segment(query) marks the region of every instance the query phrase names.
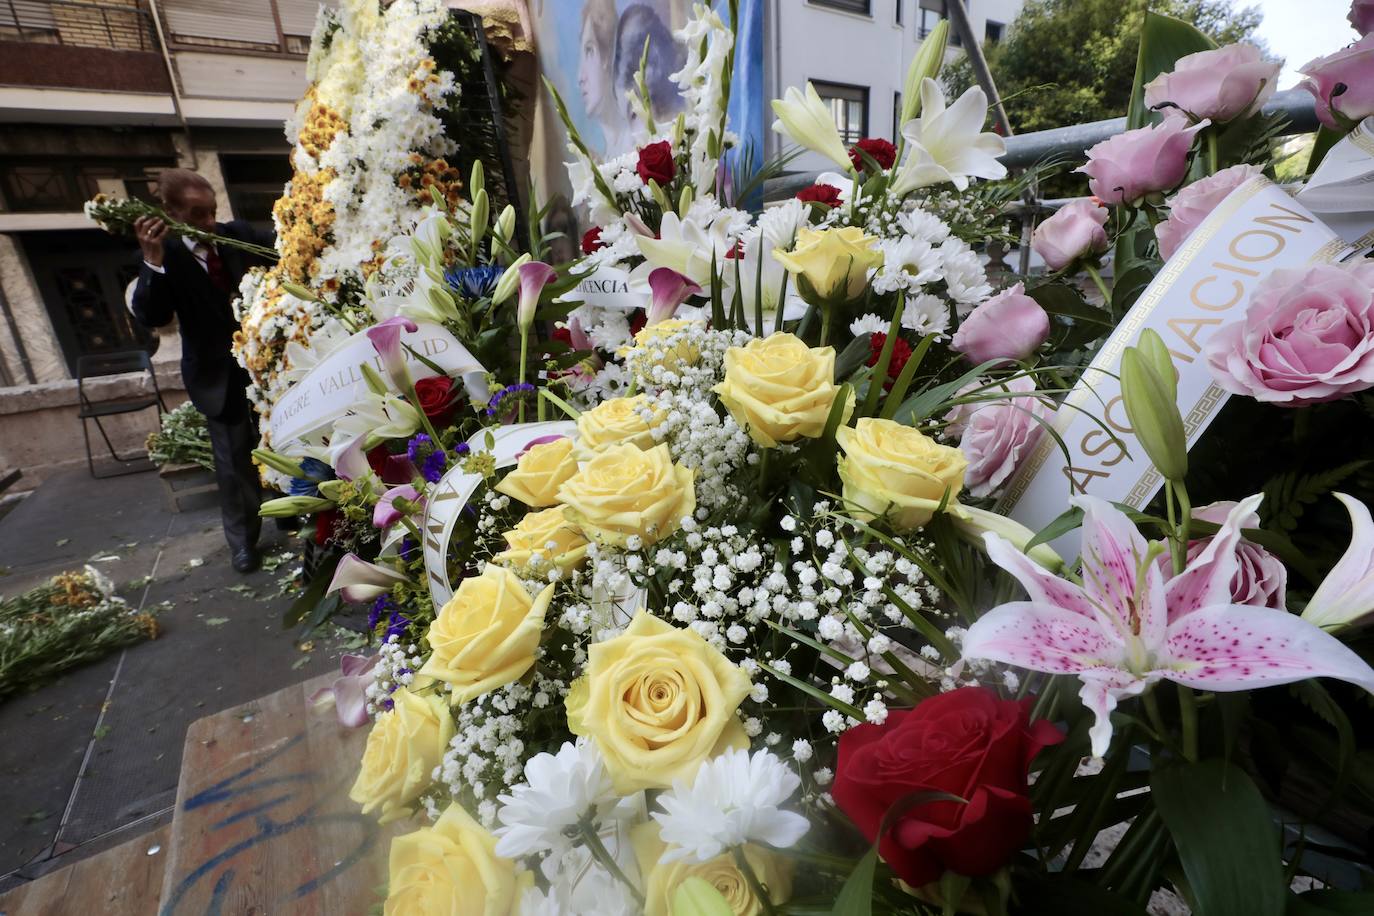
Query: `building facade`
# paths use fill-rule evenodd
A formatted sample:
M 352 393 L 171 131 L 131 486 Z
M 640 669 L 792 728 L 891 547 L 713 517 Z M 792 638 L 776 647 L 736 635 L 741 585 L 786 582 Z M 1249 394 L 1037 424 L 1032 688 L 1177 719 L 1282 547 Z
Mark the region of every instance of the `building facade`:
M 776 97 L 786 88 L 811 82 L 823 98 L 829 100 L 843 138 L 849 144 L 865 136 L 893 139 L 900 129 L 898 118 L 907 68 L 922 42 L 946 15 L 946 5 L 960 0 L 766 0 L 766 78 L 770 97 Z M 1022 7 L 1024 0 L 963 0 L 974 33 L 986 41 L 998 41 Z M 811 171 L 829 168 L 828 160 L 814 153 L 805 153 L 791 163 L 789 170 Z M 952 31 L 946 58 L 951 60 L 963 53 Z M 779 138 L 770 132 L 768 155 L 777 155 Z

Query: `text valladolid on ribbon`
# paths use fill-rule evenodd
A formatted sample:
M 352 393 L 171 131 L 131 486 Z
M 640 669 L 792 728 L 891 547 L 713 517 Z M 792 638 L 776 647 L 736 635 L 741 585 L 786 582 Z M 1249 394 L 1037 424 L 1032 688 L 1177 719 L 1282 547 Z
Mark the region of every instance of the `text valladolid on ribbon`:
M 442 607 L 453 594 L 454 587 L 449 578 L 447 566 L 448 546 L 461 511 L 484 479 L 482 475 L 465 472 L 460 465 L 449 470 L 428 492 L 423 527 L 423 552 L 429 589 L 436 609 Z M 467 441 L 472 453 L 491 452 L 497 468 L 506 467 L 516 463 L 520 454 L 534 441 L 548 437 L 576 438 L 577 428 L 574 421 L 545 421 L 509 425 L 481 431 Z
M 1254 287 L 1274 270 L 1337 260 L 1348 250 L 1348 245 L 1308 210 L 1263 177 L 1257 176 L 1238 187 L 1207 217 L 1157 275 L 1107 341 L 1053 417 L 1052 424 L 1069 453 L 1045 433 L 1009 483 L 995 509 L 1038 531 L 1067 510 L 1069 495 L 1086 493 L 1136 508 L 1144 507 L 1162 485 L 1162 478 L 1138 445 L 1124 411 L 1119 378 L 1122 351 L 1136 343 L 1143 328 L 1153 328 L 1164 340 L 1178 372 L 1178 401 L 1190 449 L 1217 414 L 1229 396 L 1214 384 L 1201 350 L 1212 333 L 1222 326 L 1242 318 Z M 1077 555 L 1077 531 L 1052 543 L 1066 557 Z
M 269 421 L 272 443 L 279 451 L 294 441 L 329 432 L 335 422 L 346 414 L 366 384 L 359 366 L 369 362 L 382 373 L 380 357 L 363 330 L 349 338 L 285 393 L 272 408 Z M 437 373 L 416 355 L 422 356 L 451 376 L 461 377 L 485 371 L 481 365 L 452 334 L 437 324 L 418 322 L 416 331 L 403 333 L 402 339 L 411 375 L 417 380 L 433 376 Z

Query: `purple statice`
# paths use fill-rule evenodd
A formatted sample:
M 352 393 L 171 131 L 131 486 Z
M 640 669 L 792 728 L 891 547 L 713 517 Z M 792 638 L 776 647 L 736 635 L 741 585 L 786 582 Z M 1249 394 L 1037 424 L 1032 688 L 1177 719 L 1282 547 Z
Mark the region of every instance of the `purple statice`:
M 535 391 L 535 386 L 530 383 L 519 383 L 514 385 L 500 389 L 492 396 L 484 412 L 487 417 L 495 417 L 502 402 L 509 397 L 518 397 Z
M 383 700 L 381 705 L 385 711 L 392 711 L 394 708 L 394 700 L 388 697 Z
M 385 638 L 389 640 L 393 636 L 400 638 L 411 621 L 400 613 L 399 609 L 393 606 L 388 622 Z
M 433 448 L 433 444 L 430 435 L 423 433 L 419 433 L 409 440 L 407 447 L 407 456 L 413 462 L 420 461 L 422 452 L 427 452 Z
M 404 537 L 401 542 L 399 549 L 399 555 L 403 561 L 408 561 L 413 553 L 418 549 L 418 545 L 416 541 L 409 537 Z
M 448 454 L 441 450 L 436 450 L 424 459 L 420 472 L 422 477 L 429 483 L 437 483 L 442 477 L 448 466 Z
M 373 602 L 368 619 L 368 626 L 370 631 L 375 631 L 383 614 L 386 613 L 390 605 L 389 598 L 385 595 L 379 597 Z

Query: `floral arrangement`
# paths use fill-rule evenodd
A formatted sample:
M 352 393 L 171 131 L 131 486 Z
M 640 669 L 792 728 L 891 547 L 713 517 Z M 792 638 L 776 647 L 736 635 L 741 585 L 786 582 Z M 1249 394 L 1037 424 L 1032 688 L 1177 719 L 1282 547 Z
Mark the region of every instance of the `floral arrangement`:
M 188 401 L 162 415 L 159 429 L 149 435 L 146 443 L 149 460 L 159 466 L 175 464 L 194 464 L 206 470 L 214 470 L 213 450 L 204 416 Z
M 84 204 L 83 210 L 87 218 L 111 235 L 122 236 L 134 236 L 133 224 L 140 218 L 150 217 L 162 220 L 173 234 L 238 249 L 257 256 L 272 259 L 277 257 L 277 251 L 250 242 L 211 233 L 172 219 L 160 208 L 145 201 L 134 198 L 114 198 L 102 193 L 96 195 Z
M 597 222 L 565 272 L 489 240 L 482 205 L 437 206 L 388 248 L 412 282 L 405 296 L 373 298 L 368 393 L 308 457 L 260 452 L 292 485 L 265 513 L 316 513 L 318 536 L 343 554 L 299 599 L 298 614 L 315 620 L 343 601 L 368 605 L 377 654 L 351 659 L 327 694 L 345 724 L 371 726 L 351 798 L 378 819 L 421 822 L 392 843 L 385 913 L 453 911 L 634 914 L 1144 912 L 1182 899 L 1198 914 L 1352 911 L 1367 902 L 1331 863 L 1359 850 L 1282 843 L 1277 820 L 1331 830 L 1332 805 L 1361 815 L 1370 808 L 1359 769 L 1374 673 L 1367 661 L 1374 528 L 1365 497 L 1338 493 L 1340 527 L 1304 532 L 1303 513 L 1338 485 L 1358 492 L 1363 467 L 1244 490 L 1246 475 L 1209 476 L 1186 446 L 1172 354 L 1150 329 L 1122 351 L 1120 412 L 1165 483 L 1159 498 L 1136 511 L 1081 492 L 1045 530 L 1033 531 L 995 510 L 995 500 L 1032 449 L 1053 432 L 1057 406 L 1128 305 L 1214 194 L 1224 167 L 1266 167 L 1260 104 L 1275 72 L 1243 48 L 1174 55 L 1157 74 L 1141 73 L 1143 100 L 1169 115 L 1092 150 L 1086 170 L 1097 199 L 1067 207 L 1036 229 L 1035 246 L 1054 272 L 996 291 L 974 247 L 1001 235 L 997 202 L 1018 198 L 978 89 L 948 103 L 936 82 L 946 33 L 941 25 L 912 64 L 900 141 L 865 140 L 846 150 L 814 89 L 787 91 L 774 129 L 837 166 L 794 200 L 751 214 L 725 120 L 732 26 L 702 5 L 683 29 L 685 114 L 659 126 L 646 103 L 637 153 L 598 164 L 571 130 L 574 182 Z M 1218 331 L 1207 354 L 1219 381 L 1265 409 L 1352 410 L 1368 397 L 1374 274 L 1360 262 L 1272 276 L 1255 291 L 1240 329 Z M 457 378 L 413 379 L 398 340 L 419 314 L 505 343 L 493 394 L 456 398 Z M 568 301 L 569 288 L 590 270 L 622 271 L 648 298 L 643 313 Z M 1153 16 L 1152 31 L 1211 45 L 1183 24 Z M 1049 546 L 1073 531 L 1082 545 L 1075 559 Z M 562 323 L 552 341 L 535 336 L 541 320 Z M 1116 243 L 1114 273 L 1099 257 Z

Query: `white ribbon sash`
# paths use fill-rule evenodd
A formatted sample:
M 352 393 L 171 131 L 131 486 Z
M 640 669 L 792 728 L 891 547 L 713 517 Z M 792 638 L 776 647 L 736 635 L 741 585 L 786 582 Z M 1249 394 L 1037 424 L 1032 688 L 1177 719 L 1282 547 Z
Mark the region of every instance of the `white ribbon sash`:
M 1374 116 L 1367 118 L 1329 150 L 1303 189 L 1296 194 L 1297 200 L 1316 213 L 1338 234 L 1353 243 L 1374 228 Z
M 452 597 L 454 588 L 449 578 L 447 566 L 448 547 L 460 512 L 484 479 L 482 475 L 464 472 L 460 464 L 449 470 L 426 494 L 426 508 L 423 524 L 423 553 L 430 592 L 436 611 Z M 535 422 L 509 425 L 481 431 L 467 441 L 472 453 L 490 451 L 498 468 L 507 467 L 516 463 L 520 454 L 535 440 L 545 437 L 561 436 L 576 439 L 577 424 L 571 420 Z M 488 434 L 493 438 L 489 449 L 487 440 Z
M 1157 275 L 1101 349 L 1051 421 L 1068 450 L 1068 456 L 1051 435 L 1044 434 L 1003 491 L 996 509 L 1036 531 L 1067 510 L 1069 495 L 1083 492 L 1137 508 L 1145 506 L 1161 486 L 1162 478 L 1137 443 L 1124 411 L 1118 374 L 1123 349 L 1136 343 L 1144 327 L 1156 329 L 1169 349 L 1178 373 L 1178 400 L 1190 449 L 1229 397 L 1214 383 L 1202 353 L 1205 342 L 1220 326 L 1242 319 L 1253 288 L 1275 269 L 1338 260 L 1348 246 L 1308 210 L 1260 175 L 1239 186 L 1204 220 Z M 1076 555 L 1079 535 L 1075 531 L 1052 544 L 1066 558 Z
M 629 312 L 639 308 L 648 308 L 651 296 L 635 287 L 627 271 L 610 267 L 601 267 L 584 276 L 575 288 L 561 296 L 558 301 L 580 301 L 588 306 Z
M 380 357 L 364 331 L 358 331 L 326 357 L 303 378 L 284 393 L 271 410 L 269 425 L 273 447 L 280 451 L 291 442 L 330 431 L 335 422 L 346 414 L 366 383 L 359 368 L 361 364 L 369 362 L 382 372 Z M 437 324 L 418 323 L 416 332 L 403 332 L 402 339 L 411 376 L 417 380 L 436 375 L 435 371 L 418 358 L 416 353 L 431 361 L 449 375 L 464 376 L 485 371 L 481 365 L 452 334 Z

